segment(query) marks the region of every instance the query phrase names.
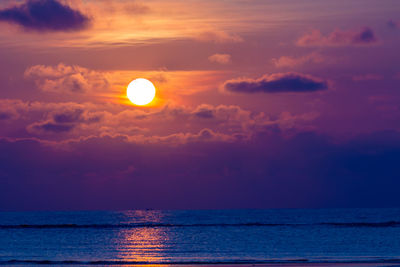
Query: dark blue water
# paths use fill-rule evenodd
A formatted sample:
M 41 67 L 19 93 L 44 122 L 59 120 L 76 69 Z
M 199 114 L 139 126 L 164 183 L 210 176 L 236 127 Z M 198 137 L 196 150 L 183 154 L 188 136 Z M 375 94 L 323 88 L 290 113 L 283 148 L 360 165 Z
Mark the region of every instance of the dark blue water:
M 224 210 L 202 211 L 173 211 L 141 210 L 117 212 L 96 211 L 88 212 L 0 212 L 0 264 L 24 263 L 112 264 L 129 263 L 252 263 L 297 262 L 400 262 L 400 209 L 361 209 L 315 210 L 296 209 L 292 210 Z

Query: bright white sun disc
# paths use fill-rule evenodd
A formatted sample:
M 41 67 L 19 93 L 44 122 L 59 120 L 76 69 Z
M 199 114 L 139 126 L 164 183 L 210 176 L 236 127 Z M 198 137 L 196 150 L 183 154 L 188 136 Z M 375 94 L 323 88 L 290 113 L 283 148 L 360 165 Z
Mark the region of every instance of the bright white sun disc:
M 153 100 L 155 96 L 156 90 L 154 86 L 149 80 L 143 78 L 139 78 L 134 80 L 128 85 L 127 90 L 127 96 L 131 102 L 135 104 L 136 105 L 144 105 L 148 104 Z

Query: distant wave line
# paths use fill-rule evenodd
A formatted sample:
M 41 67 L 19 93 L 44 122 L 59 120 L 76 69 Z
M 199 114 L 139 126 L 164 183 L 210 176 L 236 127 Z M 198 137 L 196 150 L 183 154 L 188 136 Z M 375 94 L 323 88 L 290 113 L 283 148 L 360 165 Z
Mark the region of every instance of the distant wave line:
M 179 224 L 157 223 L 148 223 L 114 224 L 30 224 L 8 225 L 0 225 L 0 229 L 41 229 L 76 228 L 94 228 L 101 229 L 124 228 L 145 228 L 168 227 L 278 227 L 282 226 L 293 227 L 316 226 L 350 227 L 400 227 L 400 221 L 388 221 L 386 222 L 326 222 L 306 224 L 272 223 L 261 223 L 257 222 L 243 223 L 234 223 L 194 224 Z

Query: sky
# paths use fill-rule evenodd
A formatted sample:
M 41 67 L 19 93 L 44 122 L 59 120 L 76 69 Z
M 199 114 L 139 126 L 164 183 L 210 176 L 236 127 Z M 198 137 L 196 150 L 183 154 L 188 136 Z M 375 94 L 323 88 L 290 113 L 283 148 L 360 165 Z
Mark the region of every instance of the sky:
M 335 1 L 299 0 L 131 0 L 5 0 L 0 2 L 0 210 L 62 210 L 185 209 L 400 207 L 400 164 L 400 0 L 341 0 Z M 152 81 L 157 91 L 155 99 L 147 106 L 135 106 L 126 97 L 126 86 L 137 77 Z

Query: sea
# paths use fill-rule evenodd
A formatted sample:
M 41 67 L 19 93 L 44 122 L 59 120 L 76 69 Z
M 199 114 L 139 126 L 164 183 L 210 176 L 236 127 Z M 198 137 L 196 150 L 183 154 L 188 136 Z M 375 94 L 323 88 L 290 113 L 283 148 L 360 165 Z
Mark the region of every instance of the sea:
M 268 210 L 140 210 L 118 211 L 28 212 L 0 212 L 0 265 L 33 265 L 37 264 L 72 265 L 106 265 L 161 264 L 191 265 L 202 264 L 229 264 L 322 263 L 400 263 L 400 209 L 270 209 Z

